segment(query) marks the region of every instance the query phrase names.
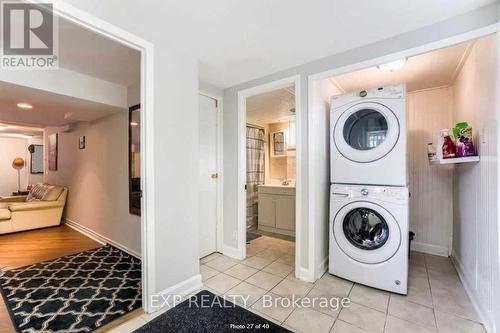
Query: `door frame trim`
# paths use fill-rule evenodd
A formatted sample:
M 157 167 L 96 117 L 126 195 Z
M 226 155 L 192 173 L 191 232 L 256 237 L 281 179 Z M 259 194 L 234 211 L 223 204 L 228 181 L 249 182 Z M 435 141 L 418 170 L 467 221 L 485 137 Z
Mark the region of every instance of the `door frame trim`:
M 216 194 L 216 216 L 216 251 L 222 253 L 223 251 L 223 153 L 222 155 L 223 149 L 223 98 L 215 95 L 204 90 L 200 90 L 198 94 L 215 100 L 217 104 L 216 106 L 217 112 L 217 168 L 218 178 Z
M 301 276 L 300 268 L 301 256 L 301 240 L 303 184 L 302 173 L 302 129 L 304 125 L 302 124 L 301 95 L 301 84 L 300 75 L 295 75 L 260 85 L 238 91 L 238 163 L 237 172 L 238 176 L 237 189 L 238 205 L 237 210 L 238 214 L 237 223 L 237 244 L 238 246 L 232 254 L 238 259 L 242 259 L 246 258 L 246 193 L 245 188 L 246 174 L 246 99 L 249 97 L 294 85 L 295 92 L 296 124 L 296 193 L 295 201 L 296 205 L 295 213 L 296 217 L 295 226 L 295 274 L 297 277 Z
M 53 8 L 54 14 L 92 32 L 141 52 L 140 102 L 143 112 L 141 124 L 141 149 L 144 153 L 141 162 L 141 170 L 146 170 L 141 178 L 141 187 L 143 191 L 141 218 L 141 254 L 142 306 L 145 312 L 150 313 L 154 311 L 149 300 L 155 293 L 156 288 L 155 241 L 155 192 L 154 135 L 154 45 L 147 41 L 129 32 L 107 22 L 89 13 L 62 1 L 57 1 Z M 43 0 L 28 0 L 32 3 L 43 3 Z

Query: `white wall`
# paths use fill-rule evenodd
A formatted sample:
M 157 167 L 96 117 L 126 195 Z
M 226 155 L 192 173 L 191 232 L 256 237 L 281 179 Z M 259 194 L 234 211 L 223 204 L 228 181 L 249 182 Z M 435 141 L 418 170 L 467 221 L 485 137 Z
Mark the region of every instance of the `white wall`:
M 60 132 L 55 128 L 46 128 L 46 136 L 58 132 L 58 171 L 50 171 L 46 168 L 45 180 L 47 183 L 63 185 L 69 188 L 65 217 L 70 221 L 87 228 L 100 235 L 120 245 L 136 255 L 141 253 L 141 226 L 140 217 L 129 214 L 128 161 L 128 112 L 123 111 L 90 123 L 80 123 L 73 132 L 65 133 Z M 79 136 L 86 136 L 86 149 L 79 149 Z M 48 157 L 47 146 L 45 152 Z
M 70 4 L 122 29 L 127 31 L 152 43 L 154 47 L 154 127 L 154 151 L 150 153 L 150 162 L 154 163 L 155 171 L 154 179 L 145 179 L 155 189 L 155 215 L 151 217 L 154 222 L 153 230 L 154 234 L 150 241 L 154 250 L 153 254 L 155 265 L 151 271 L 153 279 L 148 287 L 159 293 L 173 287 L 169 292 L 181 292 L 193 287 L 199 287 L 199 257 L 198 242 L 189 241 L 198 236 L 198 128 L 198 68 L 196 59 L 171 48 L 164 40 L 165 32 L 161 25 L 163 18 L 156 8 L 158 1 L 144 1 L 139 4 L 131 0 L 111 1 L 89 0 L 66 0 L 63 4 Z
M 309 220 L 313 221 L 317 221 L 318 225 L 314 231 L 314 236 L 313 243 L 315 246 L 314 251 L 315 271 L 312 279 L 318 279 L 327 269 L 328 260 L 329 232 L 329 209 L 330 175 L 330 97 L 342 93 L 329 79 L 319 81 L 314 81 L 312 88 L 312 109 L 310 110 L 310 129 L 314 129 L 314 134 L 310 143 L 310 161 L 311 165 L 310 172 L 310 190 L 309 199 L 313 201 L 315 205 L 309 212 Z
M 447 87 L 407 93 L 408 123 L 409 188 L 411 193 L 410 202 L 410 230 L 416 233 L 412 246 L 413 250 L 445 256 L 448 256 L 451 244 L 450 240 L 453 216 L 453 166 L 429 165 L 427 154 L 427 143 L 435 142 L 435 133 L 442 128 L 449 128 L 453 123 L 452 115 L 453 105 L 453 92 L 451 87 Z
M 27 147 L 31 144 L 43 144 L 43 137 L 35 136 L 28 138 L 4 136 L 0 136 L 0 196 L 7 196 L 12 194 L 12 192 L 17 191 L 18 178 L 17 171 L 12 166 L 12 162 L 15 157 L 22 157 L 25 161 L 25 167 L 20 171 L 21 179 L 21 189 L 25 191 L 29 184 L 33 184 L 43 182 L 43 174 L 30 174 L 30 154 Z
M 140 104 L 141 97 L 140 94 L 140 80 L 138 80 L 138 81 L 131 85 L 132 86 L 127 87 L 127 106 L 130 107 Z
M 12 161 L 17 157 L 22 157 L 25 161 L 25 167 L 20 171 L 21 179 L 21 189 L 26 189 L 29 182 L 29 176 L 30 172 L 29 163 L 29 153 L 27 149 L 28 141 L 24 138 L 8 137 L 4 136 L 0 138 L 0 153 L 1 151 L 0 160 L 0 196 L 7 196 L 13 194 L 11 193 L 18 190 L 18 171 L 12 167 Z
M 199 89 L 201 93 L 209 95 L 210 97 L 217 98 L 222 98 L 224 94 L 224 90 L 220 88 L 206 82 L 200 80 L 199 85 Z
M 308 128 L 308 76 L 317 73 L 334 69 L 372 59 L 429 43 L 492 24 L 498 23 L 498 4 L 496 3 L 467 14 L 385 40 L 318 60 L 314 62 L 283 71 L 226 89 L 224 93 L 224 115 L 223 119 L 224 135 L 224 145 L 223 150 L 224 162 L 224 226 L 223 241 L 225 246 L 229 248 L 237 248 L 238 240 L 237 225 L 238 213 L 237 209 L 238 197 L 238 175 L 237 171 L 238 161 L 238 124 L 237 95 L 239 91 L 295 75 L 300 75 L 301 85 L 301 98 L 302 122 L 304 129 L 301 137 L 303 150 L 301 158 L 303 162 L 302 168 L 303 190 L 301 240 L 301 258 L 300 269 L 316 271 L 315 263 L 308 260 L 315 255 L 309 253 L 309 226 L 311 222 L 309 218 L 310 210 L 319 209 L 309 201 L 310 194 L 309 161 L 315 157 L 309 155 Z M 326 222 L 320 219 L 314 221 L 318 226 Z M 327 207 L 321 207 L 322 212 Z
M 496 326 L 496 331 L 500 330 L 499 248 L 498 175 L 499 105 L 498 100 L 500 88 L 499 83 L 498 38 L 496 34 L 476 41 L 468 58 L 454 85 L 454 122 L 467 121 L 472 126 L 476 147 L 479 151 L 480 163 L 457 166 L 454 175 L 454 192 L 453 258 L 466 288 L 485 325 L 491 329 Z

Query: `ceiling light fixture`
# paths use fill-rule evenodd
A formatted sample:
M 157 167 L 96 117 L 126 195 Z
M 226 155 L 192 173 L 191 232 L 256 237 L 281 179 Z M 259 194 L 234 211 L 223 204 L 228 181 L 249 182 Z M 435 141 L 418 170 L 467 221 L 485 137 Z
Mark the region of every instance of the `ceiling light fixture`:
M 407 58 L 403 58 L 405 59 L 402 59 L 394 61 L 384 64 L 378 65 L 377 67 L 380 71 L 388 73 L 391 73 L 401 69 L 406 63 L 407 62 Z
M 18 103 L 17 106 L 18 108 L 25 109 L 33 109 L 33 106 L 31 104 L 27 103 Z

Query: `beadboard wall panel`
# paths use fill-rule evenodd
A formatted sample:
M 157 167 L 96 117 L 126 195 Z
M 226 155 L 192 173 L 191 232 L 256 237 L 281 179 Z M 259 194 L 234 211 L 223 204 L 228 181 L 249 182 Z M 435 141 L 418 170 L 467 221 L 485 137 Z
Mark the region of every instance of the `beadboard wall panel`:
M 452 123 L 452 112 L 453 92 L 450 87 L 445 87 L 407 93 L 408 125 L 409 188 L 411 193 L 410 202 L 410 230 L 417 233 L 411 247 L 415 250 L 445 256 L 449 255 L 451 233 L 453 217 L 453 166 L 438 166 L 429 164 L 427 154 L 427 144 L 433 141 L 436 131 L 443 128 L 449 128 Z
M 500 332 L 500 302 L 498 200 L 498 120 L 499 76 L 498 47 L 497 35 L 492 35 L 476 41 L 454 84 L 454 122 L 467 121 L 472 126 L 476 147 L 479 151 L 480 162 L 455 167 L 454 178 L 454 218 L 453 231 L 454 239 L 452 256 L 464 285 L 485 325 L 492 332 Z

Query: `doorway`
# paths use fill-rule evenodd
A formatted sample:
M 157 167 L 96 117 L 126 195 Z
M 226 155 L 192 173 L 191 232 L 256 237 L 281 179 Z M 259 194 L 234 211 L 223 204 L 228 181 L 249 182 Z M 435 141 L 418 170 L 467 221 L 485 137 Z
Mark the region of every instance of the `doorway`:
M 301 198 L 300 165 L 300 128 L 299 77 L 292 77 L 264 85 L 240 91 L 238 96 L 239 110 L 239 191 L 238 248 L 240 258 L 250 260 L 262 249 L 287 249 L 288 254 L 286 261 L 298 277 L 298 267 L 300 251 L 300 202 Z
M 146 311 L 151 311 L 151 306 L 149 301 L 154 285 L 152 282 L 155 276 L 148 274 L 154 268 L 153 264 L 154 256 L 154 240 L 153 233 L 154 219 L 150 219 L 154 214 L 153 185 L 145 187 L 146 179 L 153 179 L 154 173 L 154 167 L 152 160 L 153 125 L 151 121 L 153 111 L 152 107 L 153 103 L 152 86 L 153 79 L 152 72 L 152 45 L 140 39 L 94 17 L 73 7 L 62 4 L 57 8 L 56 14 L 59 18 L 59 25 L 61 40 L 61 49 L 67 44 L 63 44 L 69 40 L 75 41 L 75 38 L 65 38 L 70 32 L 75 31 L 88 35 L 93 34 L 92 40 L 107 39 L 112 43 L 120 44 L 124 48 L 129 48 L 135 52 L 139 53 L 139 66 L 140 72 L 137 84 L 138 98 L 144 110 L 144 116 L 140 124 L 141 132 L 141 141 L 140 145 L 141 149 L 144 153 L 144 157 L 140 163 L 140 168 L 145 171 L 142 180 L 142 187 L 145 191 L 142 199 L 143 207 L 142 216 L 138 218 L 136 224 L 138 231 L 134 236 L 139 240 L 138 245 L 133 252 L 141 253 L 142 261 L 134 259 L 134 253 L 129 256 L 134 262 L 135 276 L 132 278 L 139 282 L 138 293 L 138 302 L 142 301 L 142 308 Z M 101 242 L 107 242 L 112 243 L 96 234 L 92 234 L 92 230 L 72 228 L 63 225 L 49 229 L 43 229 L 32 231 L 26 231 L 26 233 L 14 233 L 5 237 L 15 241 L 14 237 L 21 237 L 29 234 L 30 238 L 55 241 L 56 237 L 51 238 L 45 234 L 52 232 L 60 231 L 56 235 L 58 239 L 70 239 L 69 246 L 66 247 L 72 252 L 77 250 L 79 256 L 83 251 L 89 247 L 102 246 Z M 96 147 L 104 147 L 92 140 L 102 136 L 94 135 L 77 135 L 81 127 L 67 126 L 63 124 L 53 124 L 58 126 L 59 133 L 54 136 L 55 140 L 48 140 L 48 144 L 53 143 L 52 147 L 56 147 L 52 151 L 57 152 L 60 148 L 59 159 L 69 156 L 64 149 L 69 148 L 72 152 L 78 149 L 78 154 L 82 155 L 89 152 Z M 67 105 L 62 103 L 61 99 L 65 98 L 63 94 L 58 94 L 54 90 L 54 95 L 46 99 L 51 103 L 55 104 L 54 97 L 60 98 L 60 109 L 65 108 L 72 111 L 64 114 L 61 118 L 75 120 L 77 116 L 90 116 L 98 113 L 86 112 L 78 112 L 83 109 L 82 104 L 77 104 L 73 95 L 71 95 L 74 103 L 73 107 Z M 111 103 L 114 108 L 118 108 L 122 111 L 126 109 L 127 95 L 123 93 L 125 84 L 113 82 L 113 84 L 107 84 L 106 88 L 114 85 L 120 85 L 119 94 L 113 96 L 124 100 L 124 103 L 114 105 L 115 99 L 111 98 L 107 99 L 97 100 L 97 103 L 102 102 Z M 14 120 L 19 123 L 30 124 L 34 123 L 34 117 L 25 112 L 17 112 Z M 111 123 L 121 129 L 125 129 L 121 134 L 126 133 L 128 116 L 122 112 L 120 115 L 125 115 L 121 118 L 124 122 L 116 122 L 110 121 L 105 124 Z M 40 110 L 42 105 L 49 105 L 41 100 L 36 100 L 33 102 L 34 108 L 29 105 L 24 107 L 28 110 L 32 108 L 38 112 L 38 117 L 42 117 Z M 93 91 L 93 98 L 98 98 L 95 96 L 101 96 L 110 90 L 99 89 L 100 85 L 96 84 Z M 93 81 L 92 75 L 87 75 L 85 80 L 81 77 L 78 78 L 85 82 L 79 82 L 83 84 L 89 82 L 105 82 L 106 80 L 100 77 Z M 64 245 L 62 242 L 57 245 L 62 250 L 51 254 L 51 259 L 65 255 Z M 101 126 L 109 118 L 103 119 L 98 125 L 91 120 L 85 118 L 76 120 L 89 123 L 92 126 Z M 102 113 L 103 109 L 101 104 L 96 104 L 96 100 L 92 100 L 92 102 L 84 105 L 89 108 L 99 106 L 98 111 Z M 78 96 L 86 94 L 85 88 L 80 91 L 69 89 L 67 93 L 74 93 Z M 23 99 L 34 96 L 44 97 L 40 90 L 32 95 L 22 94 Z M 62 163 L 59 163 L 58 170 L 53 170 L 60 172 L 66 171 L 68 167 Z M 62 139 L 63 135 L 69 137 L 71 142 L 66 146 Z M 50 122 L 54 122 L 57 117 L 49 117 L 46 115 L 44 121 Z M 114 135 L 119 139 L 121 139 L 120 144 L 126 144 L 125 136 Z M 65 72 L 69 79 L 73 78 L 72 73 L 79 72 L 74 70 Z M 102 248 L 111 249 L 107 254 L 111 254 L 117 247 L 102 247 Z M 91 323 L 95 326 L 102 326 L 105 321 L 101 319 L 99 323 Z M 112 151 L 126 152 L 126 149 L 121 149 L 122 145 L 119 149 L 109 149 Z M 125 192 L 114 188 L 106 187 L 120 194 Z M 75 238 L 83 240 L 77 249 Z M 35 74 L 39 76 L 41 81 L 46 77 L 42 75 L 44 71 Z M 86 57 L 76 52 L 80 57 L 80 59 L 88 59 L 92 57 Z M 12 96 L 3 89 L 5 98 Z M 27 245 L 30 240 L 25 240 L 19 243 Z M 50 87 L 56 90 L 61 88 L 50 84 Z M 64 35 L 63 28 L 67 27 L 68 34 Z M 16 84 L 18 90 L 25 85 L 17 84 Z M 54 77 L 58 75 L 59 71 L 53 71 Z M 57 165 L 57 158 L 55 158 L 51 161 L 56 161 L 53 165 Z M 52 104 L 51 116 L 55 111 Z M 119 184 L 127 184 L 125 180 Z M 0 311 L 4 314 L 8 315 L 6 311 Z M 50 165 L 51 159 L 45 164 Z M 110 135 L 117 133 L 109 131 Z M 47 251 L 42 246 L 41 251 Z M 46 260 L 46 258 L 40 259 L 34 258 L 37 260 Z M 102 156 L 107 156 L 110 154 L 102 154 Z M 7 113 L 2 113 L 3 118 Z M 109 173 L 113 176 L 117 173 Z M 100 255 L 103 259 L 106 255 Z M 22 267 L 28 263 L 22 263 Z M 32 87 L 28 83 L 27 87 Z M 60 193 L 60 198 L 64 195 Z M 58 156 L 56 153 L 52 156 Z M 63 190 L 61 193 L 67 193 Z M 39 235 L 33 235 L 39 232 Z M 84 140 L 86 136 L 88 140 Z M 41 236 L 42 232 L 45 236 Z
M 200 229 L 199 227 L 200 258 L 204 257 L 219 250 L 218 243 L 221 240 L 218 234 L 219 206 L 218 208 L 220 183 L 219 160 L 219 117 L 218 100 L 207 95 L 199 94 L 199 173 L 200 191 L 199 195 L 200 211 Z

